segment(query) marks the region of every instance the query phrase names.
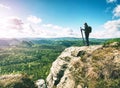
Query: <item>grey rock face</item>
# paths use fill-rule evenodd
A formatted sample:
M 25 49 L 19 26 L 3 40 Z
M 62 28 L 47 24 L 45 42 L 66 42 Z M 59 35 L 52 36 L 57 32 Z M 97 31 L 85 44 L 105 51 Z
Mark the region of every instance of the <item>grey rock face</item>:
M 107 80 L 120 78 L 120 49 L 119 47 L 117 48 L 113 46 L 109 46 L 105 47 L 100 45 L 95 45 L 97 46 L 91 46 L 75 47 L 71 47 L 64 50 L 58 58 L 54 61 L 50 70 L 50 72 L 46 80 L 47 88 L 95 88 L 98 79 L 102 79 L 106 81 Z
M 36 84 L 38 88 L 46 88 L 46 85 L 44 80 L 42 79 L 38 79 L 40 80 L 37 80 L 35 84 Z
M 85 47 L 71 47 L 64 50 L 64 52 L 62 52 L 62 54 L 54 61 L 50 70 L 50 74 L 48 76 L 46 80 L 47 82 L 47 87 L 50 88 L 54 88 L 55 85 L 57 88 L 74 88 L 75 84 L 76 85 L 74 80 L 73 79 L 74 77 L 72 76 L 70 71 L 69 70 L 72 65 L 72 63 L 73 63 L 81 58 L 80 56 L 85 54 L 86 53 L 90 53 L 95 50 L 103 46 L 92 46 L 88 47 L 84 46 Z M 78 88 L 81 88 L 80 84 Z

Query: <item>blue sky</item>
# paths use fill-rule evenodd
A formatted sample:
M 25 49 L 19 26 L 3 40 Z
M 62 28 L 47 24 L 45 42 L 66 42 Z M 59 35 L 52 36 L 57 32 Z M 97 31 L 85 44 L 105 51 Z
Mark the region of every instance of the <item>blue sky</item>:
M 2 34 L 0 37 L 12 38 L 13 37 L 81 37 L 80 30 L 79 32 L 79 27 L 82 26 L 83 28 L 83 24 L 87 21 L 88 25 L 92 26 L 93 30 L 90 37 L 97 38 L 107 38 L 120 37 L 120 4 L 119 0 L 0 0 L 0 19 L 2 19 L 0 23 L 1 27 L 0 26 L 0 31 Z

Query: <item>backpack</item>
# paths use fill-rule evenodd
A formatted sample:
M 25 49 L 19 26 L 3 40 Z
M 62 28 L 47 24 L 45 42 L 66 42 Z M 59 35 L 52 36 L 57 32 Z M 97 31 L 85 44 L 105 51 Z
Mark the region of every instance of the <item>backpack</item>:
M 90 25 L 88 28 L 88 32 L 91 33 L 92 31 L 92 27 Z

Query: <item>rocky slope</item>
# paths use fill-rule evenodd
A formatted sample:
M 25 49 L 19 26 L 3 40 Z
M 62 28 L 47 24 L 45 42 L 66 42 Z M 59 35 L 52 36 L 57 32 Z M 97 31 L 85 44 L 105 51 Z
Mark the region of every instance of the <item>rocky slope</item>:
M 37 88 L 34 83 L 27 75 L 19 74 L 9 74 L 7 75 L 0 75 L 0 88 Z
M 50 72 L 46 80 L 47 87 L 50 88 L 119 88 L 120 84 L 120 43 L 112 43 L 112 44 L 105 46 L 100 45 L 96 46 L 91 46 L 75 47 L 71 47 L 64 50 L 58 58 L 54 61 L 50 70 Z

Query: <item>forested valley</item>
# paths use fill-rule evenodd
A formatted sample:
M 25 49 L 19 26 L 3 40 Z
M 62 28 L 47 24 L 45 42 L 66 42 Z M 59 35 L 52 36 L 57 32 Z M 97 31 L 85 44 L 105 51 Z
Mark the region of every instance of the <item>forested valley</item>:
M 41 78 L 45 79 L 48 74 L 49 74 L 50 68 L 52 64 L 52 63 L 60 54 L 65 48 L 72 46 L 83 46 L 83 44 L 82 39 L 76 38 L 56 38 L 52 39 L 10 39 L 0 39 L 0 75 L 9 74 L 16 74 L 18 73 L 22 74 L 26 74 L 31 77 L 33 81 L 38 79 Z M 95 45 L 102 44 L 108 39 L 90 39 L 90 40 L 91 45 Z

